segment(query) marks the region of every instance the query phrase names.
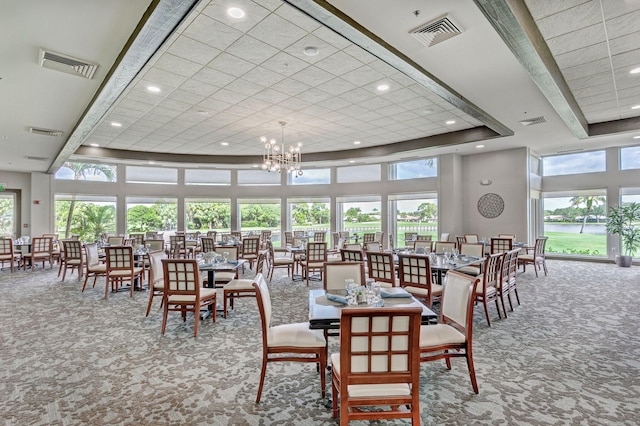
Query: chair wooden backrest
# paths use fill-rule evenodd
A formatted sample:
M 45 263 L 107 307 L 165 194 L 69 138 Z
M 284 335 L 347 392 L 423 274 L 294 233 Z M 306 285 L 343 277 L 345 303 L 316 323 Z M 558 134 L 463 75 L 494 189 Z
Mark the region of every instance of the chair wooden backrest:
M 158 239 L 145 239 L 145 243 L 149 248 L 151 251 L 164 250 L 164 244 L 165 244 L 164 240 Z
M 439 241 L 444 242 L 448 242 L 450 237 L 450 233 L 441 233 Z
M 99 255 L 98 248 L 96 243 L 85 244 L 86 260 L 87 268 L 100 264 L 100 260 Z
M 214 252 L 215 250 L 215 239 L 207 236 L 208 237 L 201 237 L 201 243 L 202 251 L 203 253 Z
M 341 248 L 341 244 L 339 244 L 340 237 L 338 232 L 335 232 L 331 233 L 331 242 L 333 247 L 338 250 Z M 343 240 L 342 245 L 344 242 Z
M 503 253 L 512 250 L 513 239 L 509 238 L 497 238 L 493 237 L 495 238 L 491 238 L 491 248 L 490 253 L 492 254 L 499 253 Z
M 239 247 L 237 246 L 216 246 L 214 249 L 215 253 L 222 255 L 226 252 L 228 253 L 228 260 L 233 261 L 237 261 L 239 257 Z
M 248 257 L 257 258 L 260 248 L 260 237 L 256 236 L 247 237 L 242 240 L 242 257 Z
M 418 234 L 417 232 L 405 232 L 404 240 L 406 244 L 406 242 L 415 241 Z
M 198 265 L 196 260 L 192 259 L 162 259 L 164 282 L 164 297 L 167 298 L 171 296 L 180 296 L 186 298 L 193 297 L 196 305 L 199 305 L 200 293 L 200 283 Z
M 460 247 L 460 245 L 466 242 L 466 240 L 464 236 L 457 236 L 455 237 L 457 246 Z
M 284 236 L 285 234 L 285 247 L 288 246 L 292 246 L 293 244 L 293 233 L 290 231 L 285 231 Z
M 361 252 L 363 248 L 361 244 L 357 243 L 345 243 L 343 247 L 344 249 L 349 250 L 361 250 Z
M 83 253 L 82 242 L 75 240 L 68 240 L 63 243 L 64 257 L 64 261 L 67 262 L 73 260 L 79 260 L 81 265 L 83 260 Z
M 365 275 L 363 262 L 325 262 L 324 266 L 325 270 L 324 275 L 324 289 L 329 291 L 334 290 L 345 290 L 345 279 L 353 279 L 357 285 L 365 285 Z
M 129 238 L 133 238 L 134 240 L 134 245 L 144 245 L 145 243 L 145 234 L 143 233 L 130 233 L 129 236 Z
M 262 273 L 263 271 L 265 262 L 267 258 L 267 253 L 266 251 L 262 251 L 258 256 L 256 263 L 256 275 Z M 271 244 L 270 240 L 269 242 L 268 240 L 267 244 Z M 273 247 L 272 244 L 271 247 Z
M 380 243 L 382 246 L 384 242 L 384 232 L 376 232 L 374 237 L 374 241 Z
M 430 294 L 432 291 L 432 273 L 430 265 L 430 260 L 428 256 L 404 254 L 398 254 L 398 273 L 400 285 L 402 287 L 415 287 L 424 289 Z
M 158 239 L 158 232 L 156 231 L 146 231 L 144 235 L 145 240 L 154 240 Z
M 345 241 L 349 241 L 349 238 L 350 236 L 348 231 L 339 231 L 338 233 L 340 238 L 344 239 Z
M 509 261 L 508 276 L 509 274 L 509 287 L 515 287 L 516 283 L 517 272 L 518 264 L 518 258 L 521 250 L 517 248 L 507 252 L 511 254 Z
M 432 236 L 430 235 L 423 235 L 417 234 L 415 240 L 418 241 L 432 241 Z
M 326 262 L 327 258 L 327 249 L 326 242 L 317 242 L 308 242 L 307 246 L 305 264 L 315 263 L 313 264 Z
M 293 237 L 296 238 L 303 238 L 306 236 L 306 232 L 301 230 L 297 230 L 293 231 Z
M 31 253 L 33 257 L 43 257 L 50 256 L 52 252 L 52 237 L 33 237 L 32 242 Z
M 313 240 L 316 242 L 324 242 L 326 239 L 326 232 L 324 231 L 315 231 L 314 234 Z
M 390 283 L 395 287 L 396 279 L 395 267 L 392 253 L 368 252 L 366 254 L 369 277 L 374 279 L 379 282 L 385 282 Z
M 122 236 L 108 236 L 107 239 L 107 244 L 114 246 L 120 245 L 124 245 L 124 237 Z
M 478 234 L 464 234 L 465 240 L 465 242 L 470 243 L 478 243 L 479 239 Z
M 459 247 L 460 254 L 470 256 L 474 256 L 480 258 L 484 257 L 484 252 L 485 248 L 483 243 L 462 243 Z
M 449 271 L 446 276 L 446 284 L 443 290 L 443 297 L 441 303 L 440 323 L 452 325 L 457 329 L 464 334 L 471 348 L 474 303 L 475 297 L 475 289 L 481 279 L 454 271 Z
M 434 249 L 436 253 L 442 253 L 446 251 L 451 252 L 455 247 L 456 249 L 456 243 L 452 242 L 436 242 L 435 245 L 435 249 Z
M 170 241 L 170 249 L 172 257 L 178 257 L 181 252 L 186 250 L 186 239 L 184 234 L 169 235 Z
M 128 246 L 132 246 L 133 247 L 135 243 L 135 238 L 124 238 L 124 245 Z
M 205 237 L 212 238 L 214 242 L 216 241 L 217 237 L 217 231 L 209 230 L 208 230 Z
M 364 233 L 363 236 L 363 244 L 365 244 L 369 242 L 374 242 L 375 240 L 376 233 Z
M 132 274 L 134 267 L 133 248 L 130 246 L 115 246 L 111 247 L 105 247 L 106 256 L 107 272 L 108 276 L 111 272 L 118 271 L 131 271 Z
M 419 381 L 420 375 L 419 344 L 421 313 L 421 308 L 417 307 L 390 308 L 354 308 L 344 307 L 341 313 L 339 367 L 335 375 L 339 377 L 340 424 L 346 425 L 352 420 L 369 420 L 379 418 L 412 418 L 412 424 L 419 424 L 420 419 L 419 400 Z M 361 405 L 377 405 L 390 406 L 392 411 L 362 411 L 354 408 Z M 401 387 L 406 387 L 405 392 L 396 392 Z M 338 402 L 334 401 L 334 413 L 337 409 Z M 410 406 L 410 411 L 405 410 L 404 406 Z
M 498 233 L 498 238 L 508 238 L 515 241 L 516 237 L 516 235 L 514 234 L 504 234 L 500 233 L 499 235 Z
M 14 246 L 13 239 L 10 237 L 4 237 L 0 238 L 0 256 L 11 256 L 12 259 L 14 255 Z
M 534 246 L 534 253 L 535 258 L 540 258 L 544 259 L 545 255 L 545 250 L 546 244 L 548 237 L 537 237 Z
M 242 235 L 241 231 L 234 230 L 236 231 L 231 231 L 231 236 L 235 238 L 238 241 L 242 241 Z
M 358 249 L 359 250 L 351 250 L 344 249 L 340 250 L 342 261 L 355 262 L 363 262 L 364 258 L 362 250 Z
M 500 277 L 504 253 L 496 253 L 488 256 L 485 260 L 483 266 L 482 282 L 478 285 L 482 287 L 482 294 L 485 294 L 487 287 L 493 286 L 498 288 L 500 283 Z

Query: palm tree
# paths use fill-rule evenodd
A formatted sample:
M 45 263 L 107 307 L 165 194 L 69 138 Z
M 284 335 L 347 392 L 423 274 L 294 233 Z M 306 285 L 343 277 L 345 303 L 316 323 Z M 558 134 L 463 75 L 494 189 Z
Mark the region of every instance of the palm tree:
M 72 162 L 67 162 L 62 165 L 74 172 L 74 180 L 85 180 L 88 175 L 98 175 L 103 174 L 109 182 L 113 181 L 115 177 L 114 169 L 111 166 L 99 164 L 78 163 Z M 70 229 L 76 200 L 74 195 L 71 199 L 66 222 L 65 231 L 65 238 L 69 238 Z
M 579 233 L 583 233 L 586 222 L 590 212 L 594 209 L 593 208 L 600 204 L 606 204 L 606 197 L 602 196 L 575 196 L 570 199 L 570 203 L 572 207 L 579 207 L 583 204 L 585 206 L 582 224 L 581 228 Z

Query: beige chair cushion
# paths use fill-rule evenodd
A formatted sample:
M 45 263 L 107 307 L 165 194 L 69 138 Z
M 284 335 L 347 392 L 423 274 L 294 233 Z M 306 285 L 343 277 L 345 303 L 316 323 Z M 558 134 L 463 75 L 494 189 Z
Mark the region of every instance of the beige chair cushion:
M 195 303 L 195 295 L 172 295 L 168 297 L 168 303 Z M 210 288 L 200 288 L 200 296 L 201 300 L 210 298 L 216 293 L 216 289 Z
M 128 270 L 114 270 L 116 271 L 111 271 L 109 272 L 109 276 L 114 277 L 119 277 L 130 276 L 132 273 Z M 134 275 L 139 274 L 141 273 L 143 269 L 141 267 L 137 267 L 133 269 L 133 273 Z
M 223 290 L 256 290 L 253 286 L 253 279 L 235 279 L 224 285 Z
M 458 272 L 476 276 L 480 274 L 480 267 L 474 266 L 467 266 L 457 269 Z
M 423 325 L 420 329 L 420 348 L 423 349 L 440 346 L 446 344 L 451 344 L 464 343 L 466 339 L 463 333 L 451 326 L 446 324 L 437 324 L 435 325 Z
M 214 276 L 215 281 L 217 282 L 230 281 L 236 278 L 236 273 L 234 272 L 216 272 Z
M 418 287 L 407 286 L 403 288 L 408 292 L 415 295 L 422 296 L 426 297 L 428 294 L 427 290 L 423 288 L 419 287 Z M 442 285 L 434 284 L 432 284 L 432 295 L 437 295 L 442 293 Z
M 322 347 L 326 346 L 326 340 L 323 334 L 322 330 L 310 330 L 308 321 L 304 323 L 299 323 L 287 324 L 270 327 L 267 334 L 268 347 L 296 346 L 297 347 Z
M 279 258 L 274 258 L 273 261 L 274 265 L 290 265 L 294 263 L 294 260 L 290 258 L 277 257 Z
M 532 254 L 522 254 L 524 255 L 519 255 L 518 258 L 519 260 L 523 260 L 532 261 L 534 260 L 534 255 Z
M 486 289 L 486 295 L 488 296 L 493 294 L 497 291 L 495 287 L 493 286 L 488 286 Z M 479 284 L 476 288 L 476 294 L 481 294 L 483 293 L 483 289 L 482 285 Z
M 106 273 L 106 264 L 96 264 L 98 265 L 94 265 L 88 266 L 88 272 L 97 273 Z
M 410 388 L 408 384 L 400 383 L 396 384 L 380 384 L 372 385 L 374 384 L 360 385 L 349 385 L 347 389 L 350 397 L 374 397 L 397 396 L 406 396 L 410 395 Z M 336 372 L 339 377 L 340 374 L 340 353 L 335 353 L 330 356 L 332 367 Z

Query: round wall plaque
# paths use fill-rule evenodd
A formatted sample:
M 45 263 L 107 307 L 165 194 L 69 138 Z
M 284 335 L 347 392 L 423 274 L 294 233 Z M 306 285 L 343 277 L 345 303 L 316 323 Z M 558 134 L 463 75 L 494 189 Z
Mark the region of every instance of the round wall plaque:
M 497 194 L 493 193 L 487 193 L 480 197 L 478 201 L 477 207 L 478 211 L 483 217 L 490 218 L 495 218 L 501 215 L 504 209 L 504 201 L 502 197 Z

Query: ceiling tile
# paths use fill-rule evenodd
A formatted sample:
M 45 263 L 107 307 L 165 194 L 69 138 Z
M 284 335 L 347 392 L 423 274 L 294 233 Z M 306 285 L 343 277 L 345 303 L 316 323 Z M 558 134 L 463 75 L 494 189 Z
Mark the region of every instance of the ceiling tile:
M 204 67 L 197 73 L 193 77 L 194 80 L 205 82 L 205 83 L 219 87 L 223 87 L 236 79 L 234 75 L 221 72 L 208 67 Z
M 599 1 L 590 1 L 562 11 L 538 20 L 536 22 L 542 34 L 545 39 L 550 39 L 566 33 L 569 33 L 588 26 L 596 24 L 602 21 Z
M 310 66 L 295 74 L 291 75 L 291 78 L 295 79 L 313 87 L 314 86 L 325 82 L 335 77 L 334 75 L 325 71 L 314 66 Z
M 640 9 L 627 14 L 606 20 L 607 34 L 610 40 L 613 40 L 639 30 L 638 22 L 640 22 Z
M 231 75 L 240 76 L 256 66 L 250 62 L 224 52 L 223 52 L 207 65 L 214 70 L 223 72 Z
M 546 40 L 550 49 L 554 55 L 559 55 L 592 45 L 606 42 L 606 37 L 603 23 L 598 23 L 577 30 L 575 32 L 563 34 L 557 37 Z
M 533 18 L 537 20 L 563 11 L 584 3 L 593 2 L 595 0 L 560 0 L 550 1 L 530 0 L 526 0 L 525 2 Z
M 284 52 L 280 52 L 269 59 L 262 64 L 263 67 L 274 72 L 276 72 L 286 76 L 290 76 L 301 71 L 310 65 L 306 62 L 298 59 Z
M 237 30 L 243 32 L 245 32 L 253 27 L 267 16 L 273 9 L 267 5 L 261 4 L 265 1 L 258 2 L 242 0 L 233 2 L 223 1 L 211 1 L 202 12 L 209 17 Z M 227 14 L 227 9 L 231 6 L 240 7 L 245 13 L 244 17 L 240 19 L 233 18 Z
M 362 67 L 363 63 L 341 51 L 338 51 L 332 55 L 316 63 L 315 65 L 329 73 L 339 76 Z
M 205 15 L 200 14 L 184 32 L 185 35 L 193 39 L 198 40 L 210 46 L 219 50 L 224 50 L 243 35 L 243 32 L 226 25 Z
M 336 78 L 326 82 L 318 85 L 317 87 L 322 90 L 332 95 L 336 96 L 354 89 L 357 87 L 349 82 L 340 78 Z
M 293 25 L 288 25 L 288 21 L 277 15 L 271 14 L 251 29 L 248 34 L 257 39 L 261 40 L 278 49 L 284 49 L 293 44 L 307 34 L 303 29 Z
M 269 87 L 277 83 L 286 77 L 281 74 L 271 71 L 262 67 L 256 67 L 251 70 L 243 75 L 242 78 L 253 83 L 259 84 L 265 87 Z
M 600 43 L 555 56 L 556 61 L 561 69 L 568 68 L 583 64 L 591 63 L 600 60 L 609 58 L 607 43 Z
M 216 57 L 221 51 L 206 44 L 190 38 L 188 37 L 179 37 L 169 48 L 167 52 L 174 55 L 202 65 L 206 64 Z
M 245 35 L 236 41 L 226 49 L 226 52 L 258 65 L 276 55 L 280 51 L 252 37 Z

